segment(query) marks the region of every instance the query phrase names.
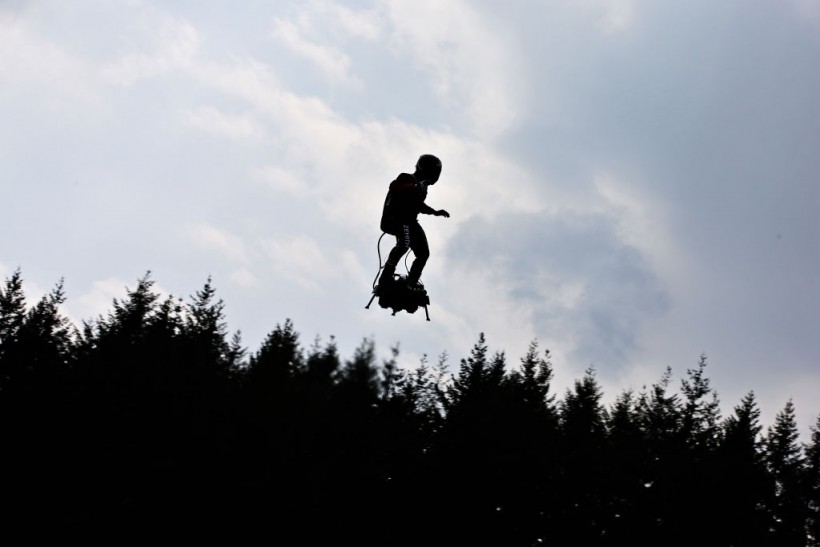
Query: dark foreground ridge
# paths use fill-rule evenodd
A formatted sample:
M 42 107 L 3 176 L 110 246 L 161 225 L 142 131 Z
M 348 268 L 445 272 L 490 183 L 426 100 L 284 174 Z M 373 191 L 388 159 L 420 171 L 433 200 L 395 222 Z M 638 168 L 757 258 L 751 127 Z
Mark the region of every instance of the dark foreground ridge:
M 76 328 L 61 315 L 62 285 L 31 307 L 26 303 L 19 271 L 0 288 L 0 422 L 2 426 L 2 529 L 7 536 L 23 532 L 29 540 L 43 534 L 122 541 L 142 537 L 163 540 L 228 537 L 282 545 L 479 545 L 516 546 L 557 545 L 816 545 L 820 523 L 820 435 L 816 427 L 808 444 L 799 444 L 793 401 L 788 401 L 772 425 L 764 429 L 752 391 L 725 418 L 719 416 L 717 398 L 706 376 L 706 357 L 702 357 L 674 390 L 668 368 L 651 388 L 623 392 L 608 406 L 591 369 L 560 397 L 551 390 L 553 371 L 549 353 L 533 342 L 523 357 L 511 364 L 502 352 L 491 354 L 483 334 L 450 375 L 446 353 L 434 365 L 424 360 L 413 370 L 398 367 L 395 358 L 378 363 L 373 343 L 366 339 L 348 360 L 339 356 L 333 340 L 304 349 L 290 319 L 276 326 L 257 350 L 249 353 L 226 329 L 222 305 L 209 281 L 186 302 L 155 294 L 149 274 L 105 315 Z

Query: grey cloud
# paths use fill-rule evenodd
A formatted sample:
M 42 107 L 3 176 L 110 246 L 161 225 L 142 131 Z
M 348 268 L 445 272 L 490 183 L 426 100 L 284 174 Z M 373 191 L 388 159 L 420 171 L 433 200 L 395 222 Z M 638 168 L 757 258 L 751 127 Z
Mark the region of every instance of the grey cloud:
M 464 223 L 448 245 L 448 258 L 457 268 L 477 269 L 491 276 L 495 285 L 508 291 L 510 298 L 523 305 L 534 305 L 535 331 L 553 337 L 569 336 L 578 342 L 572 361 L 607 368 L 619 368 L 629 364 L 630 355 L 639 347 L 641 325 L 661 316 L 668 307 L 667 297 L 658 279 L 638 250 L 619 240 L 612 220 L 603 215 L 566 213 L 559 215 L 507 215 L 491 221 L 476 217 Z
M 761 356 L 776 353 L 780 373 L 813 369 L 816 341 L 806 334 L 817 322 L 820 291 L 814 278 L 820 264 L 816 243 L 820 235 L 816 209 L 820 199 L 820 154 L 820 112 L 815 105 L 820 92 L 820 45 L 816 27 L 802 20 L 789 3 L 768 1 L 754 3 L 694 1 L 676 5 L 645 2 L 637 6 L 631 26 L 619 34 L 603 35 L 591 25 L 580 24 L 575 11 L 554 8 L 546 31 L 538 17 L 516 20 L 528 49 L 533 47 L 530 76 L 533 115 L 505 144 L 505 150 L 526 169 L 561 187 L 578 202 L 592 198 L 594 174 L 605 171 L 663 209 L 659 218 L 690 278 L 675 287 L 676 317 L 662 326 L 695 353 L 702 350 L 733 361 L 720 372 L 729 384 L 735 362 L 764 376 L 771 360 Z

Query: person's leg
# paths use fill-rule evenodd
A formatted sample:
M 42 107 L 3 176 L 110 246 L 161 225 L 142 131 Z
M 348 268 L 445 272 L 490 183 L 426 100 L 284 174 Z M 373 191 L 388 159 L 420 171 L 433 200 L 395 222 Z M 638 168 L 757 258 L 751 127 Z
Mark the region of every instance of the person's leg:
M 410 236 L 409 245 L 415 256 L 413 263 L 411 266 L 407 280 L 409 286 L 414 286 L 420 279 L 423 270 L 429 257 L 429 247 L 425 232 L 417 221 L 416 223 L 410 226 Z
M 411 247 L 411 233 L 409 225 L 403 225 L 398 227 L 395 233 L 391 232 L 396 238 L 396 242 L 389 254 L 380 276 L 378 284 L 383 285 L 392 281 L 398 263 Z

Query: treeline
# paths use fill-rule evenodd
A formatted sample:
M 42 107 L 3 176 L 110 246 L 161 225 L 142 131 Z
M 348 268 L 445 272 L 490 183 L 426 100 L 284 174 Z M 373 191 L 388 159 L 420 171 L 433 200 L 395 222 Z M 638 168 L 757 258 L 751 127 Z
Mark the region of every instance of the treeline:
M 483 333 L 452 375 L 444 353 L 435 364 L 423 360 L 416 369 L 402 369 L 394 358 L 380 363 L 372 341 L 365 339 L 348 360 L 339 356 L 334 339 L 304 347 L 290 319 L 276 326 L 254 353 L 244 349 L 239 333 L 228 333 L 221 302 L 210 280 L 186 301 L 156 294 L 149 272 L 108 314 L 75 326 L 59 310 L 65 299 L 62 282 L 33 306 L 26 303 L 19 270 L 0 289 L 0 392 L 2 529 L 24 531 L 28 537 L 47 531 L 88 536 L 102 533 L 119 542 L 145 533 L 159 539 L 235 536 L 288 545 L 352 542 L 356 545 L 638 545 L 813 546 L 820 535 L 820 420 L 807 444 L 800 443 L 792 400 L 764 430 L 753 391 L 742 399 L 729 417 L 721 417 L 717 397 L 706 375 L 704 356 L 674 390 L 668 368 L 653 386 L 623 392 L 608 406 L 592 369 L 563 394 L 554 393 L 550 354 L 533 341 L 525 355 L 512 364 L 502 352 L 490 353 Z

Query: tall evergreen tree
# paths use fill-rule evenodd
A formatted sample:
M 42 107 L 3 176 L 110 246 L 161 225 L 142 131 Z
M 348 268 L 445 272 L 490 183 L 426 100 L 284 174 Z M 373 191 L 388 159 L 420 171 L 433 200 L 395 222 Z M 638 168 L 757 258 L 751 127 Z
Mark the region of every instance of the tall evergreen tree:
M 235 353 L 231 349 L 231 343 L 228 339 L 227 326 L 225 316 L 225 305 L 222 299 L 218 298 L 210 276 L 201 289 L 194 294 L 186 308 L 184 332 L 189 344 L 189 353 L 202 369 L 202 373 L 212 374 L 214 378 L 219 379 L 235 376 L 238 372 L 240 363 L 235 362 Z
M 608 412 L 607 428 L 608 442 L 608 451 L 605 463 L 607 471 L 605 479 L 609 502 L 603 525 L 610 544 L 627 543 L 643 544 L 645 539 L 642 533 L 652 525 L 643 518 L 649 507 L 645 487 L 650 479 L 646 471 L 650 465 L 648 458 L 648 442 L 640 423 L 637 407 L 638 399 L 634 391 L 626 389 L 617 396 Z
M 26 312 L 26 301 L 23 289 L 22 272 L 18 269 L 10 277 L 5 280 L 5 287 L 0 289 L 0 391 L 17 373 L 12 362 L 11 352 L 24 323 Z
M 21 271 L 17 270 L 6 282 L 5 289 L 0 289 L 0 397 L 4 388 L 8 397 L 8 390 L 16 383 L 20 389 L 32 388 L 35 383 L 38 390 L 49 384 L 53 386 L 61 382 L 60 376 L 64 374 L 73 354 L 73 346 L 77 333 L 76 328 L 61 314 L 60 307 L 66 300 L 62 280 L 31 309 L 27 309 Z
M 603 524 L 606 519 L 608 502 L 604 485 L 606 473 L 605 456 L 608 452 L 606 430 L 607 412 L 601 401 L 603 394 L 593 368 L 588 368 L 581 380 L 575 380 L 573 390 L 568 389 L 560 406 L 560 426 L 562 458 L 561 465 L 564 475 L 558 489 L 563 499 L 564 509 L 556 514 L 552 527 L 558 534 L 556 539 L 561 542 L 570 540 L 582 544 L 597 543 L 604 529 Z
M 65 503 L 64 493 L 69 485 L 71 453 L 75 448 L 71 430 L 71 405 L 76 395 L 76 384 L 73 380 L 75 329 L 59 310 L 65 299 L 62 282 L 27 311 L 22 286 L 22 277 L 19 270 L 7 281 L 5 290 L 0 290 L 0 421 L 3 433 L 3 449 L 0 453 L 0 468 L 5 478 L 0 501 L 10 518 L 8 522 L 17 524 L 52 514 L 60 504 Z M 55 454 L 67 453 L 66 458 L 55 458 Z M 43 497 L 43 491 L 52 493 Z
M 646 440 L 646 466 L 644 471 L 645 505 L 644 521 L 648 524 L 643 531 L 649 543 L 663 542 L 666 537 L 678 537 L 678 518 L 675 507 L 669 503 L 679 495 L 680 457 L 685 448 L 681 443 L 681 405 L 679 395 L 669 391 L 672 375 L 671 368 L 667 367 L 659 380 L 648 389 L 644 389 L 638 396 L 635 413 L 636 418 Z
M 499 352 L 490 358 L 484 333 L 480 333 L 478 340 L 474 345 L 468 358 L 461 360 L 459 371 L 445 391 L 446 422 L 440 436 L 442 464 L 449 469 L 449 485 L 458 497 L 454 499 L 461 528 L 457 533 L 465 541 L 473 541 L 476 537 L 493 538 L 501 525 L 499 511 L 509 510 L 503 504 L 504 467 L 509 446 L 505 439 L 504 428 L 509 425 L 505 418 L 504 403 L 505 355 Z
M 806 460 L 805 486 L 807 498 L 807 509 L 808 513 L 807 524 L 808 545 L 813 547 L 820 544 L 820 415 L 811 429 L 811 438 L 809 443 L 803 447 Z
M 734 413 L 721 424 L 723 432 L 713 465 L 715 488 L 712 494 L 718 517 L 711 531 L 719 545 L 741 545 L 766 544 L 768 540 L 770 517 L 767 505 L 771 498 L 772 485 L 765 463 L 761 435 L 760 412 L 753 392 L 749 392 L 734 409 Z
M 771 523 L 775 544 L 781 546 L 806 546 L 807 505 L 804 489 L 804 459 L 801 447 L 798 443 L 799 435 L 796 420 L 794 402 L 790 399 L 781 411 L 777 413 L 774 424 L 768 428 L 765 440 L 766 463 L 775 483 L 775 493 L 771 505 L 773 519 Z
M 385 384 L 386 390 L 380 406 L 380 423 L 383 458 L 380 471 L 386 479 L 382 495 L 377 497 L 382 505 L 378 520 L 384 532 L 377 537 L 402 538 L 397 544 L 420 545 L 431 541 L 442 529 L 438 516 L 450 510 L 448 500 L 440 494 L 451 474 L 451 468 L 440 465 L 441 455 L 436 441 L 445 420 L 440 398 L 441 390 L 448 374 L 446 370 L 447 354 L 442 352 L 437 364 L 430 364 L 425 354 L 416 368 L 397 368 L 393 379 Z M 389 371 L 400 353 L 397 346 L 392 349 L 392 358 L 384 367 Z
M 680 427 L 677 445 L 682 448 L 677 455 L 674 470 L 676 495 L 672 504 L 678 535 L 692 543 L 707 541 L 711 538 L 718 523 L 723 508 L 715 502 L 718 498 L 717 485 L 719 477 L 716 472 L 715 451 L 720 440 L 720 416 L 718 396 L 711 387 L 705 372 L 707 361 L 705 355 L 701 355 L 696 368 L 687 370 L 681 385 Z M 694 528 L 689 524 L 696 521 L 704 525 Z
M 681 434 L 695 460 L 700 461 L 709 456 L 718 444 L 720 432 L 718 424 L 720 420 L 720 403 L 717 395 L 711 387 L 709 379 L 704 375 L 707 362 L 705 355 L 701 355 L 697 368 L 687 370 L 687 377 L 682 380 L 682 392 L 683 398 L 681 412 Z

